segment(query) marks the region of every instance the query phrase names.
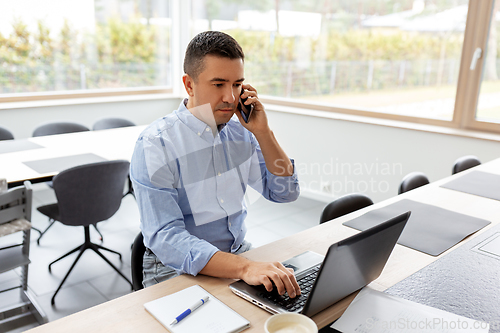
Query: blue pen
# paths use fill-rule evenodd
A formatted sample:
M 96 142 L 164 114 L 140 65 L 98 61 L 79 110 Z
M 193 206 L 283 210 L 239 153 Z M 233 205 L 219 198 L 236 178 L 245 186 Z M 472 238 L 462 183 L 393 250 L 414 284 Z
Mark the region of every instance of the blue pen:
M 202 299 L 201 299 L 195 304 L 189 308 L 181 314 L 175 318 L 171 324 L 169 325 L 174 325 L 176 324 L 193 312 L 207 302 L 209 298 L 208 296 L 207 296 Z

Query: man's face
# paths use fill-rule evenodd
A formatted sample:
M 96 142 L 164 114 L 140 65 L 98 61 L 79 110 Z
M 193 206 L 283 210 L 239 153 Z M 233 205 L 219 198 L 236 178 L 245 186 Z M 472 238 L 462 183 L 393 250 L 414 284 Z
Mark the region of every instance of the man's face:
M 233 115 L 239 102 L 239 97 L 244 79 L 244 67 L 242 59 L 232 59 L 207 55 L 204 59 L 204 70 L 199 74 L 196 82 L 186 74 L 183 82 L 189 95 L 188 109 L 209 103 L 211 107 L 216 126 L 217 125 L 227 123 Z

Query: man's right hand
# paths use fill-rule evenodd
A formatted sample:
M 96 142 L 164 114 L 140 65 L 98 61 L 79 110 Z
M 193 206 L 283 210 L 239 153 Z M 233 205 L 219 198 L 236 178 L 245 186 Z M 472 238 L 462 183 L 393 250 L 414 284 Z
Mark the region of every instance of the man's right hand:
M 293 270 L 285 267 L 279 262 L 258 262 L 252 261 L 241 256 L 228 253 L 221 251 L 217 251 L 212 257 L 206 265 L 199 273 L 216 277 L 236 279 L 241 279 L 250 285 L 264 285 L 267 291 L 272 291 L 274 283 L 279 294 L 282 295 L 286 292 L 288 292 L 289 297 L 293 298 L 301 294 L 300 288 L 295 278 Z
M 241 278 L 249 285 L 264 285 L 267 291 L 272 291 L 273 287 L 273 282 L 276 287 L 279 294 L 282 295 L 286 292 L 288 293 L 289 297 L 293 298 L 301 294 L 301 291 L 294 274 L 293 269 L 287 268 L 280 262 L 259 262 L 249 261 L 244 270 Z

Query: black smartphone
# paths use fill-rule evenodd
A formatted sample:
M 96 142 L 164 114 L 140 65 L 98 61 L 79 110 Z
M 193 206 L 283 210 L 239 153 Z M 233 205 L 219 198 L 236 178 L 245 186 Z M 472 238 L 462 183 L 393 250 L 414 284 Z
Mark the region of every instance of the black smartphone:
M 241 91 L 238 106 L 238 110 L 239 110 L 242 117 L 245 122 L 248 123 L 252 114 L 254 106 L 253 104 L 247 105 L 244 104 L 244 101 L 245 103 L 247 99 L 242 99 L 241 96 L 244 92 L 244 90 L 242 87 Z

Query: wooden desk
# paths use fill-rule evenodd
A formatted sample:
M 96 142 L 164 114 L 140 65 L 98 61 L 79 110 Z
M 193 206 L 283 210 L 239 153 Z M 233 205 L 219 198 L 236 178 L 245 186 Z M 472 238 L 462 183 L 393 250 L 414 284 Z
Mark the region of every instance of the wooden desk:
M 41 174 L 25 165 L 23 162 L 89 153 L 95 154 L 108 160 L 122 159 L 130 161 L 135 145 L 137 138 L 146 126 L 135 126 L 107 130 L 83 132 L 46 136 L 26 139 L 29 141 L 42 146 L 42 148 L 32 149 L 0 154 L 0 177 L 8 179 L 9 187 L 17 186 L 28 180 L 34 183 L 48 181 L 57 173 L 55 172 Z
M 380 277 L 370 285 L 375 289 L 384 290 L 452 251 L 500 222 L 500 201 L 485 198 L 438 187 L 442 184 L 469 171 L 463 172 L 358 211 L 248 252 L 242 255 L 253 260 L 270 261 L 282 261 L 310 249 L 324 255 L 329 245 L 358 232 L 341 224 L 372 209 L 379 208 L 404 198 L 430 204 L 472 216 L 489 220 L 492 223 L 439 256 L 435 257 L 401 246 L 397 245 Z M 28 331 L 33 333 L 58 332 L 166 332 L 165 328 L 144 310 L 143 304 L 147 302 L 183 289 L 195 284 L 200 285 L 251 322 L 251 328 L 244 332 L 262 332 L 264 323 L 270 314 L 233 294 L 228 287 L 232 280 L 200 276 L 195 277 L 191 276 L 182 276 L 102 304 Z M 323 327 L 341 315 L 354 296 L 352 295 L 312 317 L 319 327 Z M 500 159 L 476 167 L 475 169 L 500 174 Z

